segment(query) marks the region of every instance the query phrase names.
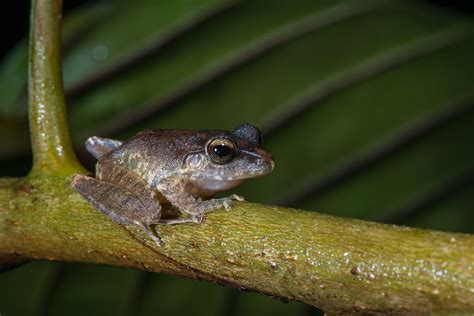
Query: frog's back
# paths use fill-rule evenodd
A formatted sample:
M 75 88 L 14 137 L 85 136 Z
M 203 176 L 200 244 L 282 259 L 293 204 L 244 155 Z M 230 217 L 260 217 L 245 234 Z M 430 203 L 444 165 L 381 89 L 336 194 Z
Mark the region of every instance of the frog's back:
M 209 135 L 212 131 L 177 130 L 149 129 L 139 133 L 115 150 L 101 158 L 101 164 L 108 163 L 117 163 L 131 170 L 144 178 L 150 185 L 154 186 L 159 180 L 175 174 L 180 170 L 184 159 L 188 153 L 201 150 L 204 147 Z

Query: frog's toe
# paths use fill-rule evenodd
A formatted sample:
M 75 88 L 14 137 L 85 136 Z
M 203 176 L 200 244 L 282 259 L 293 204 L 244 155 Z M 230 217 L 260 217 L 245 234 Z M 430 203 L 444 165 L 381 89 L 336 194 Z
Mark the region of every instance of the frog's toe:
M 142 223 L 142 222 L 137 221 L 133 222 L 144 230 L 143 231 L 158 245 L 156 246 L 162 246 L 164 245 L 164 241 L 157 235 L 153 232 L 149 226 Z
M 233 200 L 241 201 L 245 201 L 245 198 L 242 196 L 235 194 L 233 194 L 232 197 Z
M 230 200 L 225 200 L 224 202 L 223 200 L 223 205 L 226 210 L 231 210 L 232 208 L 232 201 Z
M 160 220 L 161 225 L 162 224 L 171 225 L 186 223 L 193 223 L 200 224 L 203 222 L 204 218 L 204 214 L 196 214 L 198 215 L 193 215 L 189 217 L 184 217 L 172 219 L 164 219 Z
M 158 237 L 153 235 L 149 235 L 153 240 L 156 244 L 156 245 L 161 247 L 162 246 L 166 243 L 162 240 L 162 239 Z
M 204 220 L 204 215 L 202 214 L 198 215 L 193 216 L 194 222 L 198 224 L 201 224 Z

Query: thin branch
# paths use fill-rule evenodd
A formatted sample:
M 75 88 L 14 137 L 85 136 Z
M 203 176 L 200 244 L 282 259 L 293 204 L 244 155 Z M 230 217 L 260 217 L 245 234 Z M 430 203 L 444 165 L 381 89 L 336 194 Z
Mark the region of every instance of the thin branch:
M 32 0 L 31 35 L 30 44 L 29 81 L 29 117 L 33 157 L 33 166 L 31 174 L 45 173 L 58 175 L 63 174 L 70 174 L 83 170 L 76 158 L 72 149 L 67 128 L 61 69 L 61 20 L 62 0 Z
M 425 135 L 459 117 L 468 113 L 474 109 L 474 97 L 470 95 L 461 100 L 457 100 L 453 105 L 441 107 L 445 110 L 437 111 L 410 124 L 399 131 L 389 138 L 384 140 L 358 155 L 342 162 L 330 170 L 326 175 L 310 178 L 300 185 L 294 190 L 288 193 L 280 200 L 276 202 L 277 205 L 288 206 L 294 206 L 311 197 L 313 197 L 339 184 L 349 178 L 378 163 L 387 157 L 413 143 Z
M 198 73 L 186 82 L 178 89 L 165 96 L 160 96 L 138 106 L 134 106 L 132 110 L 126 110 L 109 121 L 104 123 L 95 133 L 102 135 L 115 135 L 144 122 L 168 110 L 206 85 L 266 54 L 274 49 L 311 32 L 328 27 L 337 23 L 368 11 L 376 7 L 376 3 L 362 4 L 358 2 L 344 2 L 312 15 L 296 22 L 292 22 L 279 28 L 267 35 L 256 40 L 243 50 L 225 57 L 213 67 L 201 73 Z
M 315 213 L 242 202 L 236 204 L 232 211 L 215 211 L 208 214 L 204 223 L 172 226 L 158 225 L 158 230 L 166 245 L 158 248 L 139 228 L 116 225 L 86 202 L 69 187 L 70 177 L 50 177 L 2 181 L 0 188 L 0 258 L 14 254 L 22 258 L 97 263 L 174 274 L 254 291 L 284 300 L 298 300 L 330 312 L 373 314 L 418 314 L 436 312 L 474 312 L 474 236 L 407 228 L 328 216 Z

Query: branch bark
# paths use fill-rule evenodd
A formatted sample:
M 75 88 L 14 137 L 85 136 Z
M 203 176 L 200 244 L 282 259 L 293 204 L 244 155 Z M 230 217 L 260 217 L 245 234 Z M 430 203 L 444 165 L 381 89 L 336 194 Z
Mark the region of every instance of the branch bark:
M 330 312 L 358 313 L 413 314 L 440 312 L 474 312 L 474 235 L 452 234 L 333 217 L 312 212 L 266 206 L 244 202 L 238 203 L 232 211 L 218 211 L 208 214 L 203 225 L 188 224 L 157 227 L 166 244 L 158 248 L 140 229 L 116 225 L 86 203 L 70 187 L 70 177 L 44 177 L 0 181 L 0 254 L 28 259 L 42 259 L 96 263 L 167 273 L 215 282 L 262 293 L 284 300 L 298 300 Z

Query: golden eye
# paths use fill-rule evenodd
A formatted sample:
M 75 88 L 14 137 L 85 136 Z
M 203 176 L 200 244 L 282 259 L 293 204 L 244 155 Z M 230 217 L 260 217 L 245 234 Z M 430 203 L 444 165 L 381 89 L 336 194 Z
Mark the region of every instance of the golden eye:
M 226 138 L 219 137 L 211 140 L 207 146 L 207 153 L 211 160 L 216 163 L 220 164 L 224 164 L 229 162 L 233 159 L 235 151 L 235 145 L 230 139 Z

